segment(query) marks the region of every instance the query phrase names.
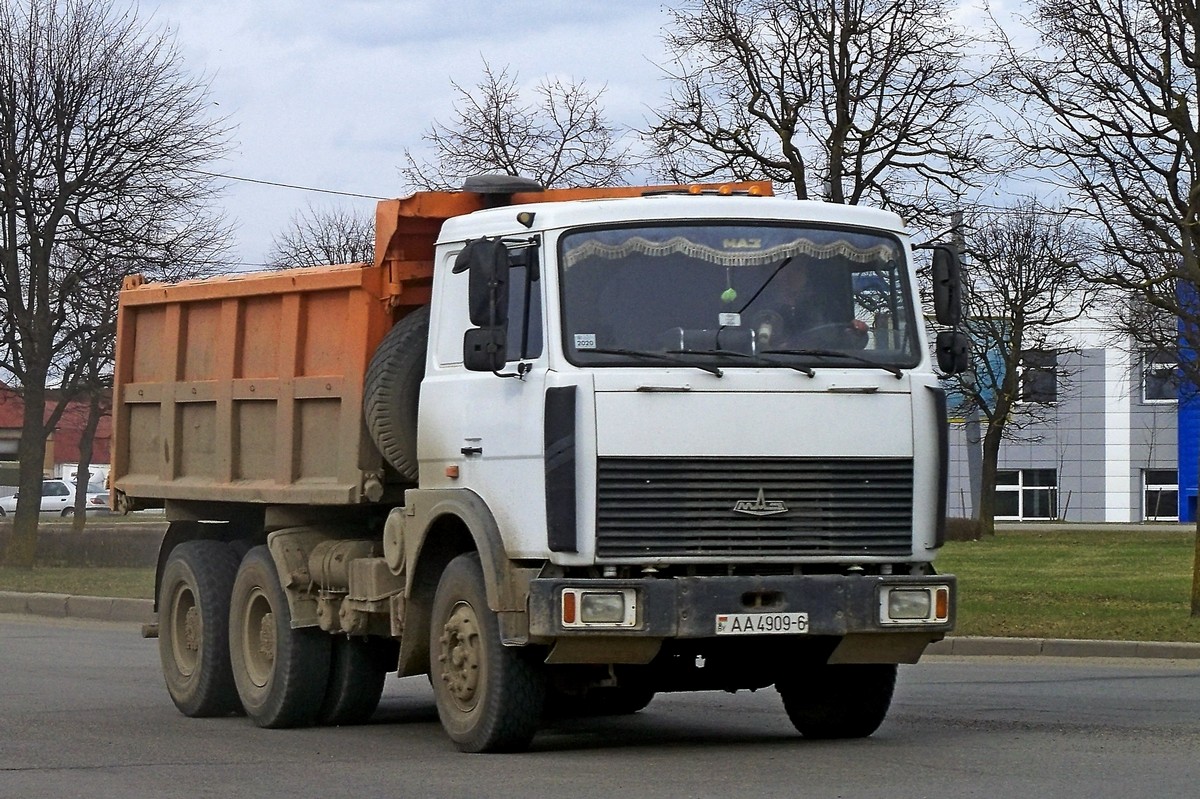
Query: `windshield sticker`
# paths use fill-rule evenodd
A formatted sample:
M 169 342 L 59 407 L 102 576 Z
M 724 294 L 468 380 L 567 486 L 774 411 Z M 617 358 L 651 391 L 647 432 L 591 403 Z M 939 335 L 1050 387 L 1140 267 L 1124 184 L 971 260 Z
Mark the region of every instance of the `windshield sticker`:
M 720 313 L 718 316 L 718 324 L 723 327 L 741 327 L 741 313 Z
M 592 349 L 596 349 L 596 337 L 594 333 L 578 333 L 574 335 L 574 345 L 576 350 Z

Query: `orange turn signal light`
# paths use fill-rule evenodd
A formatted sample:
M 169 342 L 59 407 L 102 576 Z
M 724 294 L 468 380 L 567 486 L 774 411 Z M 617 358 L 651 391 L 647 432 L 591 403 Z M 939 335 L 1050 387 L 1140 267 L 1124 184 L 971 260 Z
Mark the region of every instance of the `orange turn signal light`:
M 947 619 L 949 612 L 949 592 L 948 588 L 943 587 L 937 589 L 935 593 L 935 619 Z
M 562 594 L 562 619 L 564 624 L 575 624 L 577 616 L 577 594 L 573 592 L 567 591 Z

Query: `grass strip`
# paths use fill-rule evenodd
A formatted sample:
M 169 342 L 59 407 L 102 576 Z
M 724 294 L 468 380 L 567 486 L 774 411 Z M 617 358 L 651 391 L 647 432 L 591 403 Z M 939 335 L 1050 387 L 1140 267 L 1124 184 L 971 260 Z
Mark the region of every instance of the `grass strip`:
M 154 568 L 84 567 L 41 567 L 35 566 L 32 570 L 0 567 L 0 590 L 27 592 L 57 593 L 81 596 L 92 596 L 151 599 L 154 592 Z
M 936 562 L 939 570 L 959 576 L 958 635 L 971 635 L 1120 640 L 1200 642 L 1200 620 L 1189 617 L 1194 537 L 1191 531 L 1151 532 L 1147 531 L 1057 530 L 1053 531 L 1004 531 L 987 540 L 948 543 Z

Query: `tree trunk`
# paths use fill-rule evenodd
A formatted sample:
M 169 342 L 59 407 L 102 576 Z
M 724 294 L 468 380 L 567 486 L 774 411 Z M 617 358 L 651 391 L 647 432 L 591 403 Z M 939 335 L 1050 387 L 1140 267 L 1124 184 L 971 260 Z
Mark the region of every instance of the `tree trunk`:
M 98 388 L 89 394 L 88 410 L 80 440 L 74 513 L 72 527 L 75 532 L 82 532 L 86 522 L 86 510 L 87 490 L 90 484 L 90 470 L 93 455 L 94 437 L 100 419 L 105 413 Z M 78 483 L 80 479 L 84 480 L 82 486 Z
M 19 463 L 18 486 L 19 497 L 14 517 L 12 533 L 3 560 L 4 564 L 10 567 L 32 569 L 37 547 L 38 527 L 47 436 L 44 423 L 46 395 L 44 386 L 26 386 L 23 395 L 23 425 L 18 444 L 18 459 Z
M 980 538 L 995 536 L 995 493 L 999 451 L 1003 433 L 993 424 L 989 423 L 982 441 L 982 465 L 980 479 L 979 507 L 977 515 L 978 523 L 978 534 Z

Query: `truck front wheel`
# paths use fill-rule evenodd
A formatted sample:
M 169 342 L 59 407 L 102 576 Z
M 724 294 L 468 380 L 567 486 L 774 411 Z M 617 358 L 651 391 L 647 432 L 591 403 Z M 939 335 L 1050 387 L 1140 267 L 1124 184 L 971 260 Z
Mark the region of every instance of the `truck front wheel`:
M 316 628 L 292 629 L 290 609 L 267 546 L 256 546 L 245 555 L 233 586 L 229 624 L 230 658 L 235 683 L 245 711 L 260 727 L 281 728 L 311 725 L 316 719 L 328 687 L 331 658 L 331 637 Z
M 545 676 L 541 668 L 520 649 L 502 646 L 496 616 L 488 606 L 479 556 L 473 553 L 456 557 L 448 565 L 439 582 L 432 609 L 430 656 L 430 673 L 440 720 L 455 745 L 463 752 L 519 751 L 527 747 L 537 729 L 545 697 Z
M 183 714 L 190 717 L 225 716 L 241 709 L 229 662 L 228 623 L 231 592 L 239 562 L 236 553 L 225 543 L 210 539 L 183 542 L 171 551 L 164 566 L 157 601 L 159 617 L 159 651 L 165 681 L 172 700 Z
M 801 668 L 776 684 L 789 718 L 798 731 L 806 738 L 821 739 L 843 739 L 868 737 L 876 731 L 888 712 L 894 689 L 897 670 L 896 664 L 857 664 L 823 665 Z

